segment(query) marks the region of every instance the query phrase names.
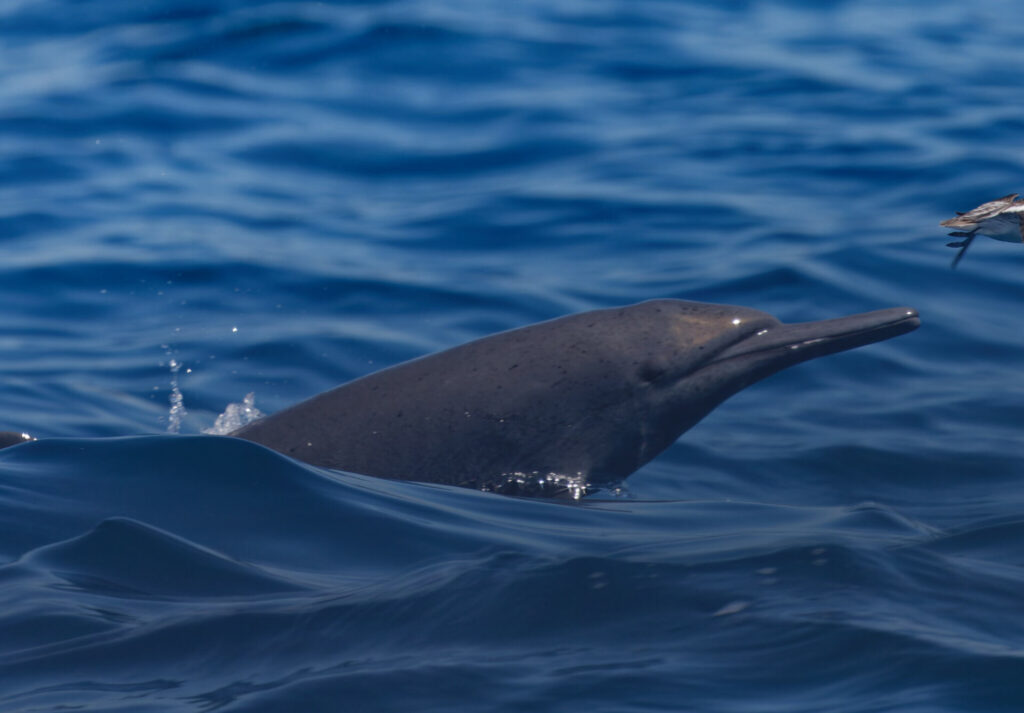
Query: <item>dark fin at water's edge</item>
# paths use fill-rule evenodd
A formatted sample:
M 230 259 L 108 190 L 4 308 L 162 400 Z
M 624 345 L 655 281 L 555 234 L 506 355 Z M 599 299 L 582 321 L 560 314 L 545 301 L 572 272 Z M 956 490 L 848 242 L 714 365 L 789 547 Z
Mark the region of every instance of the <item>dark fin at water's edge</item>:
M 0 431 L 0 449 L 30 441 L 35 439 L 26 433 L 10 431 Z

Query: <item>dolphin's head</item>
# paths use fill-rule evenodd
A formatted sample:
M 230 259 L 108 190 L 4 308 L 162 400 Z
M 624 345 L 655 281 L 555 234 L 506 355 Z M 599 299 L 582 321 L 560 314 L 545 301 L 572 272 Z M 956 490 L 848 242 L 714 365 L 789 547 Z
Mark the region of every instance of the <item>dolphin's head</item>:
M 900 335 L 920 326 L 916 310 L 900 307 L 816 322 L 785 324 L 769 314 L 750 308 L 672 300 L 656 300 L 605 312 L 604 327 L 614 326 L 616 337 L 604 341 L 615 353 L 611 358 L 630 369 L 626 377 L 632 388 L 632 401 L 621 415 L 620 425 L 632 424 L 633 438 L 618 440 L 619 449 L 596 458 L 590 477 L 595 482 L 620 479 L 656 456 L 728 397 L 771 374 L 798 363 Z

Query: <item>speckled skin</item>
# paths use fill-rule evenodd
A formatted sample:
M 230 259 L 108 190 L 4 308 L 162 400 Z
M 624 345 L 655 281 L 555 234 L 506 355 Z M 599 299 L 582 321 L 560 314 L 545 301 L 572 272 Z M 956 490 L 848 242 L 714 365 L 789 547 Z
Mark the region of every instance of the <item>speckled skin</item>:
M 500 489 L 511 473 L 553 473 L 582 477 L 597 484 L 621 480 L 658 454 L 726 398 L 755 381 L 798 362 L 912 331 L 919 323 L 915 312 L 900 308 L 814 323 L 784 325 L 768 314 L 748 308 L 657 299 L 626 307 L 586 312 L 500 333 L 365 376 L 246 426 L 230 435 L 257 442 L 307 463 L 381 477 Z

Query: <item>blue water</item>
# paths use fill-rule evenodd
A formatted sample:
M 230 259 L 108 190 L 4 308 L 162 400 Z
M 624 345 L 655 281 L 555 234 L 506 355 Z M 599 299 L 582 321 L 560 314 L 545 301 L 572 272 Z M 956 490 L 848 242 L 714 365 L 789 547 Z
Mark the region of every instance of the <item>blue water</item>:
M 724 711 L 740 713 L 1015 711 L 1024 709 L 1024 461 L 1022 454 L 1024 247 L 978 239 L 955 272 L 939 220 L 1024 187 L 1024 31 L 1009 0 L 876 2 L 581 0 L 505 3 L 456 0 L 315 3 L 17 0 L 0 7 L 0 426 L 45 438 L 0 453 L 0 711 Z M 248 443 L 197 435 L 249 392 L 265 413 L 386 365 L 540 319 L 658 296 L 749 305 L 798 322 L 905 304 L 921 310 L 923 327 L 910 335 L 790 369 L 732 398 L 616 492 L 572 504 L 318 470 Z M 187 410 L 178 435 L 168 435 L 173 382 Z

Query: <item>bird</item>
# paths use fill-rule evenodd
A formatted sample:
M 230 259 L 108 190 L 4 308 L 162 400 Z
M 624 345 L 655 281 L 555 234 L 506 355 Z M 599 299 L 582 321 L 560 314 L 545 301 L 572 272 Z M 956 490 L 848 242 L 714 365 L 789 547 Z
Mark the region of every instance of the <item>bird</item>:
M 957 229 L 949 235 L 963 240 L 947 243 L 948 247 L 960 248 L 950 267 L 955 268 L 978 233 L 1006 242 L 1024 242 L 1024 224 L 1021 219 L 1024 215 L 1024 201 L 1018 198 L 1019 194 L 1015 193 L 987 202 L 965 213 L 957 212 L 955 217 L 941 222 L 940 226 Z

